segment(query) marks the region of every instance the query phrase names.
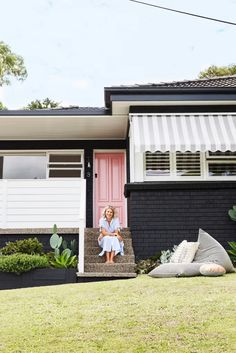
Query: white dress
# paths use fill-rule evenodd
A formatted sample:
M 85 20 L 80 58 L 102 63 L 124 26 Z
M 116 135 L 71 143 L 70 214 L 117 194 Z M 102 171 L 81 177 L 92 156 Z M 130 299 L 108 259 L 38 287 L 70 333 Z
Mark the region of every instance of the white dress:
M 102 250 L 99 254 L 99 256 L 103 256 L 105 252 L 109 252 L 114 251 L 116 256 L 119 252 L 123 257 L 124 253 L 124 245 L 123 241 L 119 241 L 119 239 L 115 236 L 111 236 L 107 235 L 102 237 L 102 239 L 98 241 L 99 246 L 103 249 Z M 120 223 L 118 218 L 113 218 L 110 223 L 107 221 L 105 217 L 102 217 L 99 222 L 99 225 L 102 230 L 103 227 L 106 231 L 111 233 L 120 228 Z

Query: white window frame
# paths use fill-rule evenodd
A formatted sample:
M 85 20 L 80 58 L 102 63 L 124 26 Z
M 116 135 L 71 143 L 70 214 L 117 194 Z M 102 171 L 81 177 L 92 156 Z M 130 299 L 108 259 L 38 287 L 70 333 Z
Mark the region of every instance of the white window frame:
M 143 176 L 141 180 L 140 175 L 140 171 L 136 176 L 135 181 L 196 181 L 227 180 L 236 180 L 236 176 L 209 176 L 209 163 L 228 164 L 233 164 L 233 158 L 236 165 L 236 157 L 229 156 L 223 157 L 226 159 L 222 161 L 222 157 L 217 157 L 209 156 L 209 152 L 200 152 L 200 171 L 201 175 L 199 176 L 184 177 L 176 175 L 176 153 L 170 152 L 170 176 L 146 176 L 145 165 L 145 153 L 136 153 L 143 156 L 143 161 L 142 165 Z M 141 167 L 141 162 L 139 165 L 135 165 L 135 170 Z
M 46 170 L 47 179 L 83 179 L 84 177 L 84 150 L 74 150 L 70 151 L 68 150 L 64 151 L 60 151 L 56 150 L 56 151 L 51 150 L 46 152 L 48 153 L 46 154 L 47 158 L 47 172 Z M 71 164 L 77 165 L 78 164 L 82 164 L 82 168 L 76 168 L 77 170 L 81 170 L 81 177 L 50 177 L 49 174 L 51 167 L 50 169 L 49 164 L 61 164 L 63 165 L 68 164 L 72 165 Z M 51 154 L 56 155 L 69 155 L 76 154 L 76 155 L 80 154 L 81 156 L 81 162 L 62 162 L 64 163 L 58 162 L 50 162 L 49 159 Z M 64 170 L 64 168 L 62 168 L 56 167 L 58 168 L 53 168 L 53 170 Z M 66 168 L 66 170 L 76 170 L 73 168 Z
M 65 179 L 84 179 L 84 167 L 85 163 L 84 158 L 84 150 L 80 149 L 81 150 L 0 150 L 0 155 L 1 157 L 8 156 L 45 156 L 46 158 L 46 178 L 44 179 L 56 179 L 60 180 Z M 71 155 L 72 154 L 81 154 L 81 162 L 82 166 L 81 171 L 81 177 L 61 177 L 63 178 L 57 177 L 49 177 L 49 158 L 50 154 L 56 154 L 60 155 L 63 154 L 63 155 L 67 154 Z M 70 164 L 74 164 L 72 163 L 67 163 Z M 59 164 L 61 163 L 56 163 Z M 70 169 L 69 167 L 68 170 Z

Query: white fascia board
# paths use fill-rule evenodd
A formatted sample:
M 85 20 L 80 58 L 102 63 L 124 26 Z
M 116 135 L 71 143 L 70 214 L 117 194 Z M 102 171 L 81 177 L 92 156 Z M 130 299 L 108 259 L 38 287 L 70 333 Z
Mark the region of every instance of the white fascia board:
M 235 103 L 235 111 L 236 109 L 236 101 L 124 101 L 116 101 L 112 102 L 112 113 L 115 115 L 128 115 L 131 106 L 175 106 L 190 105 L 188 106 L 195 105 L 203 106 L 212 105 L 234 105 Z

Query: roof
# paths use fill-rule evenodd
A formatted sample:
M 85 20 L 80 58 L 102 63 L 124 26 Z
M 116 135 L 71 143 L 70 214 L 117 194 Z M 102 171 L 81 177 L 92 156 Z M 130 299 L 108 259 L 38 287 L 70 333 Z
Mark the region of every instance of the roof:
M 0 115 L 17 116 L 22 116 L 29 115 L 29 116 L 36 115 L 40 115 L 38 116 L 45 115 L 43 116 L 51 115 L 49 116 L 54 115 L 56 116 L 61 115 L 90 116 L 100 116 L 109 115 L 110 113 L 107 108 L 99 107 L 87 107 L 72 106 L 68 107 L 65 107 L 55 108 L 28 110 L 0 110 Z
M 106 107 L 111 108 L 111 103 L 114 101 L 143 101 L 160 100 L 160 96 L 166 100 L 207 100 L 236 100 L 236 75 L 232 75 L 230 76 L 225 76 L 219 77 L 189 80 L 166 82 L 129 85 L 125 85 L 105 87 L 105 103 Z
M 209 88 L 216 87 L 214 88 L 232 87 L 236 88 L 236 75 L 233 75 L 229 76 L 225 76 L 210 78 L 199 79 L 189 80 L 176 81 L 168 82 L 153 83 L 145 84 L 138 84 L 126 86 L 127 85 L 116 86 L 118 89 L 118 87 L 123 88 L 127 87 L 128 88 L 149 88 L 147 87 L 154 88 L 170 88 L 202 88 L 206 87 Z

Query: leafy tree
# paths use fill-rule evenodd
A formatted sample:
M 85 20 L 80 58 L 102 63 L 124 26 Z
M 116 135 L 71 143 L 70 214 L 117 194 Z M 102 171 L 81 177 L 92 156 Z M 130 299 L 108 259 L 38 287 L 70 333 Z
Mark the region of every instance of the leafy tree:
M 211 66 L 207 69 L 203 71 L 201 71 L 198 77 L 201 79 L 202 78 L 209 78 L 221 76 L 226 76 L 235 75 L 236 73 L 236 65 L 232 64 L 231 65 L 225 66 L 217 66 L 213 65 Z
M 27 77 L 27 71 L 24 65 L 24 61 L 22 57 L 12 52 L 9 46 L 7 45 L 2 41 L 0 41 L 0 86 L 7 85 L 11 84 L 10 83 L 10 78 L 14 76 L 17 80 L 22 81 Z
M 7 110 L 7 107 L 2 104 L 4 103 L 0 102 L 0 110 Z
M 59 107 L 60 103 L 54 101 L 49 99 L 50 98 L 47 98 L 41 101 L 42 100 L 39 100 L 31 101 L 26 107 L 25 109 L 29 110 L 42 109 L 55 108 Z

